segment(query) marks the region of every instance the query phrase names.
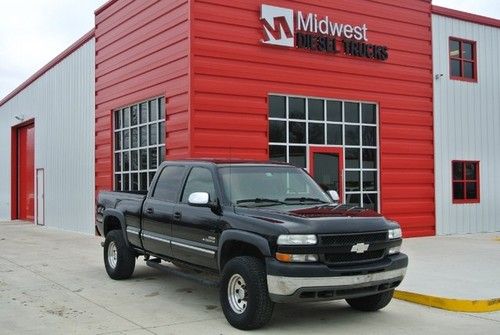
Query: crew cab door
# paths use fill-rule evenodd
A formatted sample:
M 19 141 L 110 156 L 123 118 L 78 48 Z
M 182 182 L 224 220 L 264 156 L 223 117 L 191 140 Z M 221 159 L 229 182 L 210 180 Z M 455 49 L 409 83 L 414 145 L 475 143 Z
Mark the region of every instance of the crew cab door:
M 174 212 L 177 205 L 182 184 L 186 171 L 186 167 L 182 166 L 165 166 L 156 179 L 156 183 L 144 203 L 142 212 L 141 236 L 144 249 L 149 252 L 162 256 L 172 256 L 171 242 L 172 232 L 172 224 L 174 217 Z
M 172 249 L 173 257 L 186 262 L 212 268 L 217 268 L 216 252 L 220 233 L 220 217 L 213 212 L 211 208 L 190 206 L 188 202 L 189 197 L 192 193 L 201 192 L 207 192 L 210 196 L 210 201 L 217 199 L 217 193 L 212 172 L 207 168 L 203 167 L 193 167 L 190 171 L 185 183 L 181 197 L 181 200 L 174 213 L 174 220 L 172 226 Z

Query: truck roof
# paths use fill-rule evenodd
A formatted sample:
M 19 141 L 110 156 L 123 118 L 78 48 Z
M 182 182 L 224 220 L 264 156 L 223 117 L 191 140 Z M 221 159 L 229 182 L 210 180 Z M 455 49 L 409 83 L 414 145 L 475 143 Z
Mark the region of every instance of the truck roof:
M 231 159 L 209 158 L 202 158 L 200 159 L 191 159 L 169 160 L 165 161 L 164 164 L 175 163 L 200 163 L 220 165 L 276 165 L 291 166 L 290 164 L 282 162 L 272 161 L 245 160 L 243 159 Z

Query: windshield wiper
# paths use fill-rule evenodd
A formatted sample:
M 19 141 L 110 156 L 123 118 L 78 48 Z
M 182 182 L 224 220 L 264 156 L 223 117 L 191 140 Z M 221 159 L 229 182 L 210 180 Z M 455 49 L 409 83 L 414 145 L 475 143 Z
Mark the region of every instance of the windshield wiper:
M 303 202 L 312 203 L 320 203 L 325 204 L 330 203 L 317 198 L 302 197 L 298 197 L 296 198 L 287 198 L 286 197 L 285 202 L 296 202 L 305 203 Z
M 249 199 L 239 200 L 235 203 L 238 204 L 238 205 L 248 203 L 254 203 L 259 205 L 264 204 L 264 206 L 273 206 L 285 204 L 286 203 L 275 199 L 257 198 L 253 198 L 255 199 Z

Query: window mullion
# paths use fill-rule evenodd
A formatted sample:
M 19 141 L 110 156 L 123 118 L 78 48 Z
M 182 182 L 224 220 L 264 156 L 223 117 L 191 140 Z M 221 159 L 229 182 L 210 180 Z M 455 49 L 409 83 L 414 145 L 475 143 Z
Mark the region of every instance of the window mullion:
M 465 73 L 465 61 L 462 59 L 460 60 L 461 64 L 461 76 L 462 78 L 466 78 Z

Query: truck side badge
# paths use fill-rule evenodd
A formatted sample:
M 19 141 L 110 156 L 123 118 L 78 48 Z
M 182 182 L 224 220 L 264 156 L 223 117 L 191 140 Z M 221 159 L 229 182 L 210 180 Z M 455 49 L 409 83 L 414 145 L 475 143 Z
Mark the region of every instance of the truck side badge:
M 206 237 L 202 239 L 203 241 L 204 242 L 214 244 L 216 243 L 216 238 L 213 236 L 209 236 L 207 237 Z

